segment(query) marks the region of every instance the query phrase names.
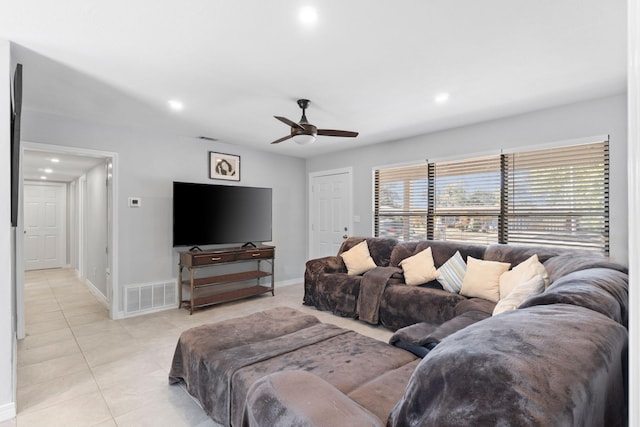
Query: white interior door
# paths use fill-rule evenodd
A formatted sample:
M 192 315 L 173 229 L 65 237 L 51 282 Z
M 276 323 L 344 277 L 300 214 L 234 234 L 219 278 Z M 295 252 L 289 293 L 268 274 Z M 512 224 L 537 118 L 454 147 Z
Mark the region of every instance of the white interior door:
M 311 259 L 337 254 L 339 248 L 345 238 L 350 235 L 352 224 L 352 173 L 350 169 L 345 170 L 321 172 L 310 176 L 310 248 L 309 255 Z
M 24 188 L 24 264 L 25 270 L 31 270 L 63 267 L 66 261 L 66 184 L 55 184 L 25 183 Z

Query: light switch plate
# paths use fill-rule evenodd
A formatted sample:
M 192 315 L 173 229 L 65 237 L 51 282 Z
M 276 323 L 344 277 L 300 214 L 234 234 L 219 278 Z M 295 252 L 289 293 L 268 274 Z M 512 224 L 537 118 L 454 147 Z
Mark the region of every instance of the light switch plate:
M 137 197 L 129 197 L 128 200 L 128 206 L 131 207 L 140 207 L 141 205 L 141 198 Z

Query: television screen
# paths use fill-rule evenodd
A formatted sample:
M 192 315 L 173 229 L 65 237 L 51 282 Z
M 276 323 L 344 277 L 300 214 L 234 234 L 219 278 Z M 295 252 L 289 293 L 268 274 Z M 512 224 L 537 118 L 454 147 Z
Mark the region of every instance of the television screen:
M 220 244 L 239 244 L 264 242 L 272 240 L 272 188 L 265 188 L 173 182 L 173 246 L 190 246 Z

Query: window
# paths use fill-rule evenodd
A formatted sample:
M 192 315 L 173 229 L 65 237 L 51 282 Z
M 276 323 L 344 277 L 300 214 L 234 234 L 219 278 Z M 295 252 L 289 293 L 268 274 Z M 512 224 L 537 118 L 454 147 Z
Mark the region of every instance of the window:
M 427 164 L 404 167 L 379 169 L 375 171 L 374 186 L 374 231 L 376 236 L 397 238 L 401 240 L 417 240 L 426 238 L 428 205 L 428 183 Z
M 609 216 L 608 195 L 609 165 L 608 140 L 604 142 L 525 152 L 521 152 L 450 162 L 436 162 L 414 166 L 379 169 L 375 171 L 374 234 L 380 237 L 393 237 L 403 240 L 431 239 L 456 241 L 478 244 L 504 243 L 576 248 L 609 253 Z
M 608 200 L 609 164 L 608 141 L 592 144 L 504 155 L 506 179 L 506 190 L 507 208 L 505 218 L 505 239 L 510 243 L 515 243 L 570 247 L 574 248 L 609 252 L 609 211 Z
M 447 240 L 480 244 L 498 243 L 498 225 L 500 214 L 501 181 L 500 156 L 492 156 L 461 161 L 434 163 L 432 165 L 435 193 L 435 200 L 433 220 L 434 238 L 438 240 Z

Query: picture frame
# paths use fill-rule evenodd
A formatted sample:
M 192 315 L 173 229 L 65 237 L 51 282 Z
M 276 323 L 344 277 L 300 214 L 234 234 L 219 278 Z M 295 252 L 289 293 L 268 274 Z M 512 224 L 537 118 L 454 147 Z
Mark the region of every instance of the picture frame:
M 240 181 L 240 156 L 229 154 L 209 151 L 209 173 L 210 179 L 216 179 L 232 181 Z

